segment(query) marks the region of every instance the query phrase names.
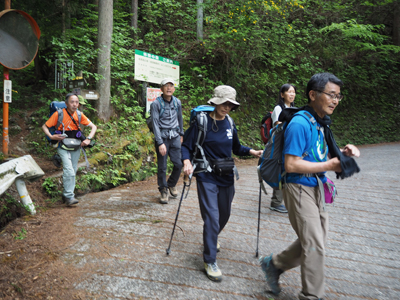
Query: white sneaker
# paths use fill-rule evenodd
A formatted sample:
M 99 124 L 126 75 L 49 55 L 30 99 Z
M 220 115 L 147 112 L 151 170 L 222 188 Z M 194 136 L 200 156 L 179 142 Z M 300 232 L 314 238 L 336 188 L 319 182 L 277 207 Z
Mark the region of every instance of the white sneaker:
M 206 273 L 208 278 L 213 281 L 217 281 L 218 282 L 222 280 L 222 273 L 219 268 L 216 262 L 212 263 L 204 263 Z

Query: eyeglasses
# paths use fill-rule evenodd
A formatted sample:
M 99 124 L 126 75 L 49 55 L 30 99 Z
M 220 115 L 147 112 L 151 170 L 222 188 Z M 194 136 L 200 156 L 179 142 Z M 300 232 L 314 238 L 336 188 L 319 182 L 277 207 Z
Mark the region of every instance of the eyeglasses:
M 325 91 L 315 90 L 318 92 L 323 93 L 327 95 L 332 99 L 330 100 L 334 100 L 341 101 L 344 97 L 344 95 L 340 94 L 332 94 L 324 92 Z

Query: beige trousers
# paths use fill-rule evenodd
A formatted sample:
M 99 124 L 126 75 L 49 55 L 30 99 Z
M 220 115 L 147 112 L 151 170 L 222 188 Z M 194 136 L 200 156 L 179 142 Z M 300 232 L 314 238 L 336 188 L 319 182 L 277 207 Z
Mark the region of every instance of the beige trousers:
M 300 265 L 301 269 L 302 290 L 299 295 L 299 299 L 319 299 L 324 296 L 325 280 L 324 271 L 325 249 L 328 227 L 328 214 L 323 207 L 318 187 L 308 187 L 300 184 L 288 183 L 283 190 L 284 201 L 288 212 L 290 222 L 298 237 L 289 247 L 282 252 L 273 256 L 273 262 L 276 267 L 284 271 L 291 269 Z

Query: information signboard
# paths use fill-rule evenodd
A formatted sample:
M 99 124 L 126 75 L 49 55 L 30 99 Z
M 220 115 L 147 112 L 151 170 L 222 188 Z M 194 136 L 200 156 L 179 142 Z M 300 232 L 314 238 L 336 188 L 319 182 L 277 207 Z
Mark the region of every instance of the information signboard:
M 4 102 L 7 103 L 11 103 L 12 101 L 12 81 L 10 80 L 4 80 Z
M 180 71 L 179 62 L 173 60 L 149 53 L 138 50 L 135 50 L 135 65 L 134 63 L 135 75 L 133 79 L 147 82 L 159 84 L 165 78 L 169 77 L 175 80 L 175 86 L 179 86 L 179 77 Z
M 161 96 L 161 89 L 157 88 L 147 88 L 147 94 L 146 109 L 146 113 L 150 112 L 150 106 L 152 102 L 156 100 L 157 97 Z

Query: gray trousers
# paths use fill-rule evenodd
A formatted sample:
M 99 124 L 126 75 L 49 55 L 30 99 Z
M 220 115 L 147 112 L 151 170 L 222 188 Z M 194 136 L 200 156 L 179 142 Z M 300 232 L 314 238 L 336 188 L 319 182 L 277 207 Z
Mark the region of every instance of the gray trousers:
M 325 250 L 328 228 L 328 213 L 323 210 L 323 206 L 318 187 L 308 187 L 300 184 L 288 183 L 283 190 L 284 201 L 288 212 L 290 222 L 298 237 L 289 247 L 277 255 L 273 255 L 273 262 L 276 267 L 284 271 L 300 266 L 301 272 L 302 290 L 299 295 L 299 299 L 318 299 L 324 297 L 325 281 L 324 270 Z
M 283 204 L 283 191 L 278 189 L 273 189 L 273 194 L 271 198 L 271 207 L 277 207 Z
M 66 198 L 72 198 L 76 195 L 74 193 L 75 185 L 75 178 L 77 170 L 77 167 L 80 155 L 80 149 L 72 151 L 69 151 L 59 148 L 58 147 L 57 151 L 62 160 L 63 170 L 63 196 Z
M 165 145 L 167 150 L 167 154 L 163 157 L 159 152 L 158 147 L 159 146 L 155 145 L 157 155 L 158 169 L 157 180 L 158 178 L 158 187 L 160 191 L 165 188 L 170 187 L 175 187 L 179 179 L 181 171 L 183 165 L 181 159 L 181 148 L 180 135 L 175 138 L 169 139 L 163 139 Z M 171 174 L 167 181 L 166 177 L 167 167 L 167 161 L 169 155 L 170 159 L 174 166 Z

